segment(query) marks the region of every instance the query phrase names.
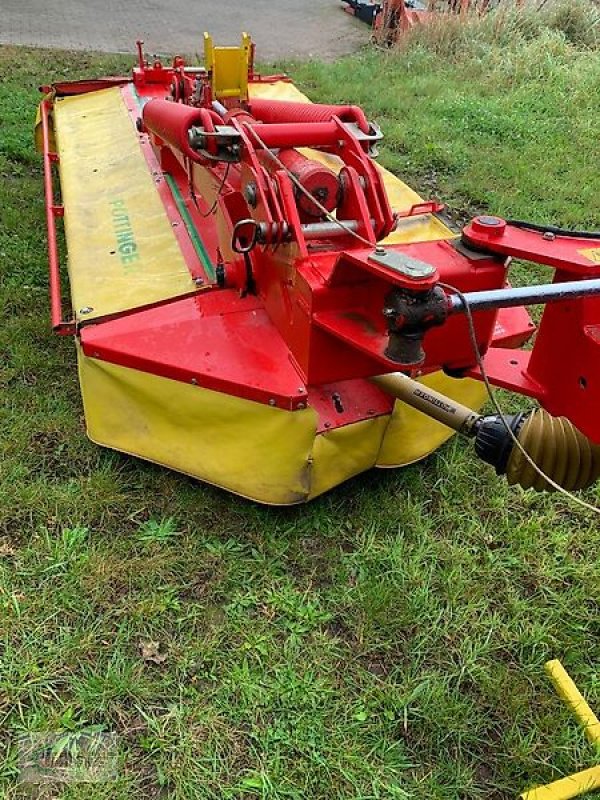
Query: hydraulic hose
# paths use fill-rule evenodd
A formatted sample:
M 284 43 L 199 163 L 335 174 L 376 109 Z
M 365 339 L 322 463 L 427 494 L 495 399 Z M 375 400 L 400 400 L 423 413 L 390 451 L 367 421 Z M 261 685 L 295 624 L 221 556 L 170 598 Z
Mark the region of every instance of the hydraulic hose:
M 543 233 L 551 233 L 558 236 L 579 238 L 600 239 L 600 232 L 585 231 L 581 231 L 565 229 L 556 226 L 539 224 L 522 220 L 506 220 L 507 224 L 517 228 L 535 231 Z

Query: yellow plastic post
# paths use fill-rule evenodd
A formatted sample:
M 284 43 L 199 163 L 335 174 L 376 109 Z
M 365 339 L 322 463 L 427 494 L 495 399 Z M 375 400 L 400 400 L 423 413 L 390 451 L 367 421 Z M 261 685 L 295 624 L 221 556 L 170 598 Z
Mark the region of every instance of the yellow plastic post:
M 545 669 L 557 692 L 568 706 L 578 721 L 582 726 L 589 741 L 594 744 L 600 744 L 600 723 L 559 660 L 549 660 L 545 665 Z M 520 795 L 521 800 L 568 800 L 600 788 L 600 765 L 568 776 L 551 783 L 537 787 L 525 792 Z
M 600 788 L 600 766 L 595 766 L 545 785 L 537 787 L 525 792 L 520 795 L 521 800 L 571 800 L 571 799 Z
M 559 660 L 554 659 L 546 663 L 545 669 L 558 694 L 567 704 L 578 721 L 582 726 L 586 736 L 592 744 L 600 744 L 600 722 L 596 716 Z

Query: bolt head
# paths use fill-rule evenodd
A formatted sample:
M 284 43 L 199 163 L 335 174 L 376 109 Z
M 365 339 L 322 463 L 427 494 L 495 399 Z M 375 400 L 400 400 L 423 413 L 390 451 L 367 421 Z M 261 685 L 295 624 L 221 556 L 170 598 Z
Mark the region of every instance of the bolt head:
M 249 182 L 246 186 L 244 190 L 244 195 L 247 202 L 250 207 L 255 208 L 257 204 L 258 200 L 258 196 L 257 187 L 255 183 Z

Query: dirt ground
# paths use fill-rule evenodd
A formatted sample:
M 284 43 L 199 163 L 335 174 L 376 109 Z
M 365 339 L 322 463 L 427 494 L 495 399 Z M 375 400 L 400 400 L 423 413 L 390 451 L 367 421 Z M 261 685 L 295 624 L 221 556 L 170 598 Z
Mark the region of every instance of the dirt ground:
M 111 52 L 133 52 L 136 39 L 143 38 L 148 53 L 179 52 L 190 54 L 202 53 L 202 35 L 205 30 L 211 33 L 217 43 L 236 44 L 241 31 L 248 31 L 256 42 L 259 60 L 317 57 L 328 59 L 353 50 L 366 40 L 369 28 L 343 12 L 341 0 L 196 0 L 192 4 L 186 0 L 172 0 L 168 3 L 157 0 L 105 0 L 101 2 L 86 0 L 61 0 L 55 3 L 44 0 L 2 0 L 0 20 L 0 44 L 13 44 Z

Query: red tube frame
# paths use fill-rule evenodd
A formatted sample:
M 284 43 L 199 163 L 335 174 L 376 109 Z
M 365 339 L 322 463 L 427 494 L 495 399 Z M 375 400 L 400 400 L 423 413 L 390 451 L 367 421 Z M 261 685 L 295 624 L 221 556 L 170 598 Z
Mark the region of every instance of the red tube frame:
M 50 100 L 44 99 L 41 104 L 41 112 L 43 152 L 45 204 L 48 238 L 49 290 L 52 331 L 62 335 L 70 335 L 74 333 L 76 328 L 74 321 L 63 320 L 60 270 L 55 218 L 64 216 L 64 207 L 54 203 L 54 198 L 52 174 L 52 164 L 57 163 L 59 159 L 58 154 L 50 150 L 49 117 L 52 104 Z

